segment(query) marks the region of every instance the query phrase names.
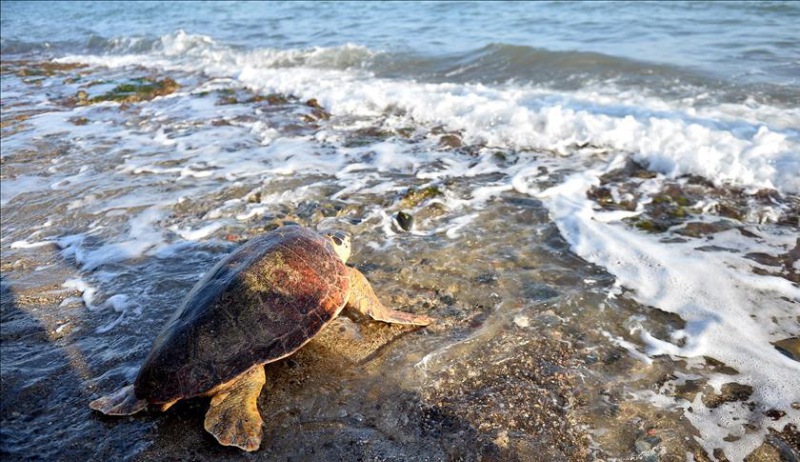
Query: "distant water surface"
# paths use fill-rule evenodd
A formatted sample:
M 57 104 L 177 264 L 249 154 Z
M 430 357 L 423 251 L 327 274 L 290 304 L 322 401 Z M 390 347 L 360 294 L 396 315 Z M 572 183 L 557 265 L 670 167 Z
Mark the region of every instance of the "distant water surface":
M 537 50 L 602 54 L 595 58 L 596 72 L 624 72 L 625 62 L 611 58 L 625 58 L 643 63 L 683 69 L 731 84 L 754 83 L 797 86 L 800 73 L 800 37 L 796 26 L 800 19 L 800 7 L 794 2 L 372 2 L 274 2 L 266 3 L 244 2 L 2 2 L 3 54 L 36 51 L 50 55 L 87 51 L 113 51 L 137 38 L 143 40 L 139 48 L 181 28 L 191 34 L 205 34 L 221 42 L 244 49 L 273 48 L 337 47 L 352 42 L 376 51 L 406 54 L 422 59 L 448 59 L 449 55 L 474 52 L 490 45 L 513 45 Z M 505 78 L 535 78 L 509 70 Z M 565 53 L 560 64 L 570 66 L 571 56 Z

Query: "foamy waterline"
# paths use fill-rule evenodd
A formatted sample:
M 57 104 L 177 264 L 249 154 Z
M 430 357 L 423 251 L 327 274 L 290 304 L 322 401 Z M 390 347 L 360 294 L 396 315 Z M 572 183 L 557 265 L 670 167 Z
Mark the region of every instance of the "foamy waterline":
M 800 300 L 800 288 L 783 278 L 752 274 L 750 264 L 737 255 L 726 252 L 701 252 L 697 248 L 706 242 L 663 243 L 659 237 L 647 235 L 624 226 L 616 217 L 603 217 L 609 213 L 596 210 L 586 195 L 590 188 L 598 184 L 602 169 L 572 175 L 563 183 L 540 193 L 560 231 L 574 252 L 590 262 L 603 267 L 616 277 L 616 285 L 631 290 L 630 296 L 641 304 L 679 315 L 687 325 L 664 339 L 657 338 L 643 328 L 639 328 L 639 336 L 649 356 L 668 355 L 676 359 L 712 357 L 737 370 L 738 375 L 712 374 L 708 383 L 719 393 L 723 384 L 733 381 L 754 387 L 752 399 L 757 405 L 755 412 L 740 403 L 727 403 L 716 409 L 707 409 L 697 396 L 696 402 L 683 404 L 685 415 L 703 435 L 702 444 L 710 454 L 717 447 L 726 447 L 726 456 L 734 460 L 742 460 L 762 443 L 767 427 L 780 431 L 785 423 L 774 422 L 764 414 L 770 409 L 780 409 L 788 413 L 790 420 L 800 421 L 800 411 L 791 405 L 800 402 L 800 364 L 778 351 L 771 343 L 793 336 L 800 336 L 800 327 L 796 323 L 797 307 Z M 794 245 L 794 235 L 773 243 L 774 248 L 744 240 L 736 229 L 714 235 L 716 245 L 746 253 L 750 251 L 779 251 Z M 728 413 L 730 417 L 725 425 L 718 425 L 718 413 Z M 746 424 L 759 426 L 759 432 L 746 431 Z M 725 439 L 735 434 L 740 438 L 731 444 Z M 619 167 L 619 163 L 611 163 L 608 170 Z M 630 354 L 641 358 L 641 353 L 634 350 Z
M 651 169 L 672 178 L 688 174 L 701 176 L 719 185 L 732 185 L 752 190 L 766 188 L 788 193 L 800 193 L 800 109 L 783 109 L 761 104 L 707 104 L 708 94 L 671 101 L 602 83 L 572 92 L 557 91 L 538 86 L 509 84 L 497 85 L 436 83 L 380 78 L 359 69 L 332 69 L 330 64 L 342 61 L 357 63 L 374 52 L 354 45 L 336 48 L 316 48 L 308 50 L 261 50 L 239 51 L 216 43 L 211 38 L 178 32 L 162 38 L 162 46 L 148 54 L 105 56 L 70 56 L 61 60 L 116 67 L 140 64 L 166 70 L 202 72 L 215 77 L 231 78 L 252 89 L 265 93 L 291 94 L 307 99 L 315 98 L 331 113 L 340 117 L 379 117 L 391 112 L 385 123 L 396 126 L 411 122 L 444 126 L 450 130 L 461 132 L 469 143 L 480 143 L 500 148 L 546 150 L 562 155 L 570 155 L 587 146 L 600 150 L 624 153 Z

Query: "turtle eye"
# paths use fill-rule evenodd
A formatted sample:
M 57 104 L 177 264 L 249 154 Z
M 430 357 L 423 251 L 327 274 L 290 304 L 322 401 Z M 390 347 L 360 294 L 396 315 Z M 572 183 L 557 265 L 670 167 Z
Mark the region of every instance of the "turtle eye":
M 330 235 L 330 236 L 332 240 L 333 240 L 335 244 L 340 246 L 343 245 L 343 240 L 338 236 L 334 234 Z

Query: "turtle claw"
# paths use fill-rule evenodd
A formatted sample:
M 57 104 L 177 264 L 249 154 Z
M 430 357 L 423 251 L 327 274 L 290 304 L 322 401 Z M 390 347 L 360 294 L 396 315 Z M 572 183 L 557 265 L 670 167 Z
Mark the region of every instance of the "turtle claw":
M 257 408 L 257 399 L 265 380 L 264 368 L 259 365 L 241 376 L 227 388 L 219 392 L 212 398 L 209 409 L 205 417 L 204 428 L 217 439 L 220 444 L 227 446 L 234 446 L 249 452 L 256 451 L 260 446 L 263 435 L 263 422 Z
M 205 429 L 214 436 L 221 445 L 237 447 L 249 452 L 256 451 L 260 446 L 263 437 L 262 420 L 257 412 L 253 413 L 244 412 L 238 403 L 224 403 L 211 407 L 206 415 L 204 425 Z
M 106 415 L 122 416 L 123 415 L 132 415 L 146 409 L 148 404 L 146 400 L 140 400 L 136 398 L 133 385 L 129 385 L 111 394 L 105 396 L 93 401 L 89 405 L 91 409 L 98 411 Z
M 228 446 L 234 446 L 249 452 L 255 451 L 259 449 L 262 439 L 263 433 L 262 426 L 263 422 L 259 417 L 256 421 L 231 413 L 223 413 L 215 418 L 210 419 L 207 414 L 205 425 L 205 429 L 214 436 L 221 445 Z

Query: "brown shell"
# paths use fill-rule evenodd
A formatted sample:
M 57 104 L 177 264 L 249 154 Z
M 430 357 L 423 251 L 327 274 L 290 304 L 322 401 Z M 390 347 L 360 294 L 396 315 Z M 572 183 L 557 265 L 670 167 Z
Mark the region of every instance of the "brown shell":
M 346 303 L 349 291 L 349 281 L 346 268 L 326 238 L 311 230 L 296 226 L 281 228 L 247 242 L 211 269 L 194 287 L 154 343 L 136 379 L 134 387 L 137 398 L 161 403 L 199 395 L 241 374 L 254 365 L 271 362 L 293 353 L 319 332 L 323 326 L 334 318 Z

